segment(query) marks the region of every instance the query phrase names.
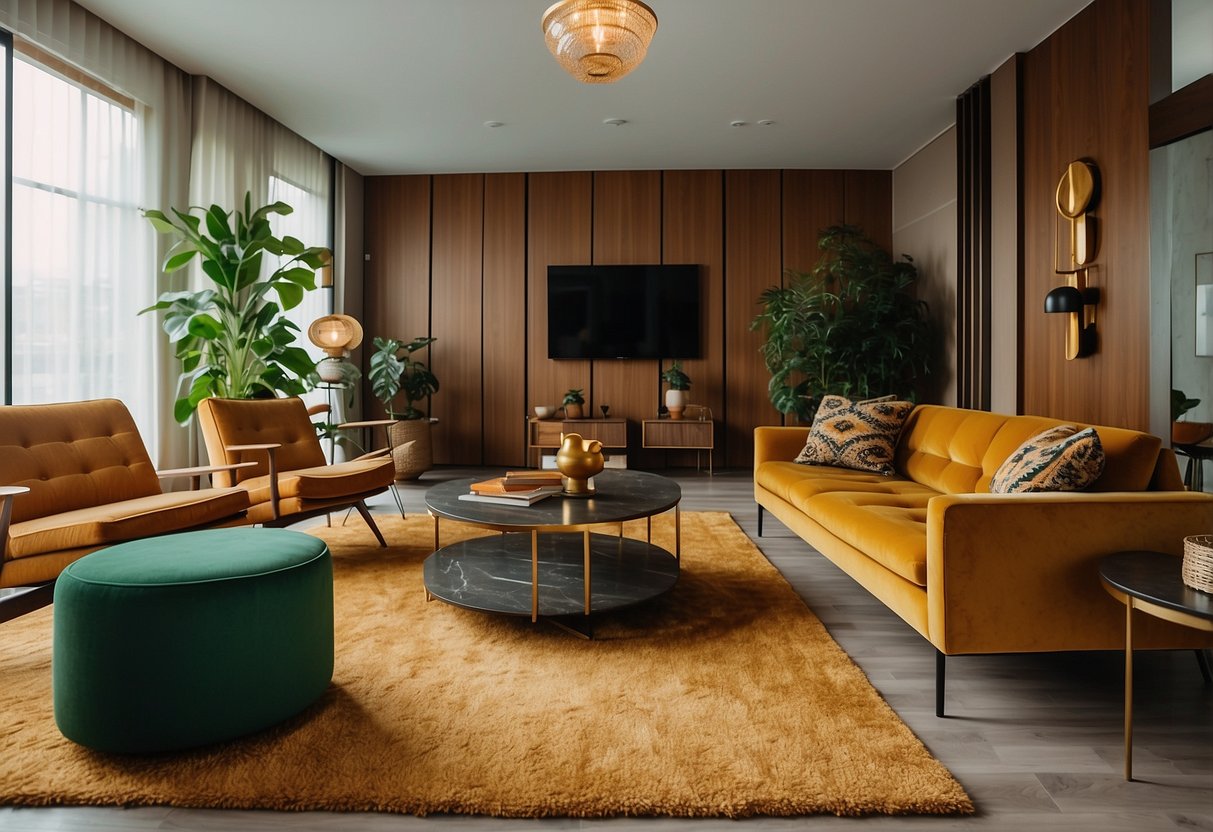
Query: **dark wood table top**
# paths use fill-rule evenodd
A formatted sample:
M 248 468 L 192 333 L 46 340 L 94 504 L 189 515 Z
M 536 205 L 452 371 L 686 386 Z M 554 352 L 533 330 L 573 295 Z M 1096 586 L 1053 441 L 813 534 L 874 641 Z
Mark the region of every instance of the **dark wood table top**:
M 434 486 L 426 492 L 425 503 L 432 513 L 447 519 L 458 520 L 500 529 L 527 531 L 534 529 L 554 529 L 617 522 L 656 515 L 673 508 L 681 500 L 681 489 L 676 482 L 652 473 L 627 470 L 605 470 L 593 478 L 597 493 L 589 498 L 566 497 L 558 494 L 530 505 L 511 506 L 492 503 L 459 500 L 459 496 L 469 492 L 472 479 L 454 480 Z
M 1108 556 L 1100 562 L 1100 575 L 1104 582 L 1127 595 L 1170 609 L 1213 621 L 1213 595 L 1193 589 L 1184 584 L 1180 575 L 1182 558 L 1155 551 L 1123 551 Z

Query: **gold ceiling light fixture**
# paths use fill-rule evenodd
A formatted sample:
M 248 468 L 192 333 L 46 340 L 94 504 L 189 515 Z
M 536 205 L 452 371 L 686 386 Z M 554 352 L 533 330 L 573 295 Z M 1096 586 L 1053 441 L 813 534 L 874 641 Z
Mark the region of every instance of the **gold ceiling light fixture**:
M 642 62 L 658 25 L 656 15 L 650 7 L 638 0 L 562 0 L 548 8 L 543 16 L 541 25 L 548 48 L 564 69 L 576 79 L 585 83 L 611 83 L 628 74 Z

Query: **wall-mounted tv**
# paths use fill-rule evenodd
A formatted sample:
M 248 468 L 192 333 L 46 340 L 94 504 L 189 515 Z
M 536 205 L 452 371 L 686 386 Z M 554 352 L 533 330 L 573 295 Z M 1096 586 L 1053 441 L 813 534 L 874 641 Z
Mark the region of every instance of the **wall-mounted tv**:
M 547 294 L 548 308 L 548 357 L 554 359 L 681 359 L 701 357 L 700 330 L 700 270 L 698 265 L 646 265 L 568 266 L 550 265 L 548 269 Z

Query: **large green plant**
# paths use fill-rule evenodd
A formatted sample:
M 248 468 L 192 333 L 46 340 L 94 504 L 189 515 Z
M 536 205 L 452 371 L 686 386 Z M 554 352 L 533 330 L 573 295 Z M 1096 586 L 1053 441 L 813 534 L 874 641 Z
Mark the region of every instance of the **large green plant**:
M 199 402 L 208 397 L 244 398 L 303 393 L 308 389 L 316 365 L 303 348 L 293 345 L 299 328 L 280 313 L 301 303 L 305 292 L 315 288 L 315 270 L 330 261 L 331 253 L 324 247 L 308 247 L 292 236 L 274 237 L 269 216 L 290 214 L 293 208 L 280 201 L 252 210 L 250 194 L 245 195 L 243 211 L 229 212 L 214 204 L 208 210 L 192 206 L 187 213 L 172 208 L 173 219 L 157 209 L 142 212 L 157 231 L 177 238 L 162 267 L 166 275 L 182 270 L 197 256 L 212 287 L 197 291 L 172 291 L 161 294 L 157 303 L 139 313 L 165 310 L 164 328 L 182 364 L 182 394 L 174 404 L 174 417 L 183 424 L 192 416 Z M 286 259 L 266 276 L 262 277 L 262 260 L 265 254 Z
M 788 272 L 785 285 L 768 288 L 759 298 L 762 310 L 750 327 L 764 330 L 766 339 L 760 350 L 771 377 L 768 388 L 771 403 L 782 413 L 793 413 L 802 421 L 811 421 L 824 394 L 839 394 L 858 399 L 892 394 L 914 398 L 918 384 L 929 371 L 933 348 L 933 331 L 925 303 L 914 296 L 912 288 L 918 274 L 909 256 L 897 262 L 854 226 L 833 226 L 822 230 L 818 242 L 823 255 L 811 273 Z
M 368 376 L 374 394 L 383 404 L 387 412 L 394 417 L 407 420 L 420 419 L 425 415 L 413 405 L 439 391 L 439 380 L 425 364 L 412 358 L 413 353 L 427 347 L 437 339 L 430 337 L 419 337 L 410 342 L 376 337 L 374 343 L 376 350 L 370 357 Z M 402 391 L 406 401 L 406 409 L 397 413 L 393 407 L 393 401 Z

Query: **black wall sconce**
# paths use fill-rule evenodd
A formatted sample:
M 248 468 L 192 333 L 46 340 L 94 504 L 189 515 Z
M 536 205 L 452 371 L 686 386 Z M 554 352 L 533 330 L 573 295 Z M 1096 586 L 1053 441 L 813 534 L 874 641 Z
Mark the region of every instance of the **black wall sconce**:
M 1061 232 L 1055 233 L 1055 273 L 1067 276 L 1067 285 L 1051 289 L 1045 297 L 1044 308 L 1045 313 L 1068 314 L 1070 318 L 1067 328 L 1065 356 L 1067 360 L 1088 356 L 1096 352 L 1097 342 L 1095 312 L 1100 299 L 1100 289 L 1088 286 L 1090 264 L 1096 254 L 1096 219 L 1090 215 L 1100 196 L 1100 175 L 1095 163 L 1086 160 L 1070 162 L 1059 182 L 1056 194 L 1056 207 L 1061 221 L 1068 221 L 1068 246 L 1064 253 L 1060 246 Z

